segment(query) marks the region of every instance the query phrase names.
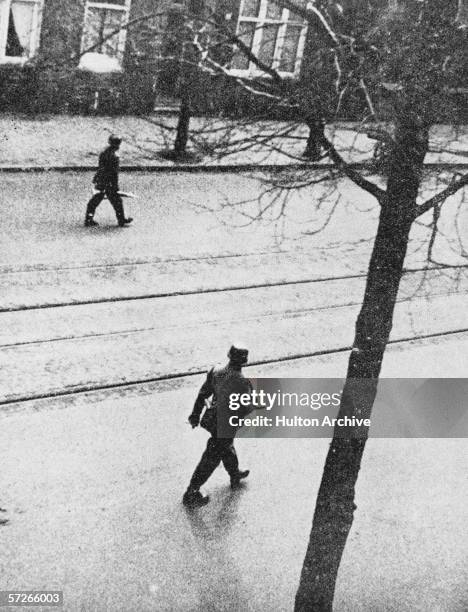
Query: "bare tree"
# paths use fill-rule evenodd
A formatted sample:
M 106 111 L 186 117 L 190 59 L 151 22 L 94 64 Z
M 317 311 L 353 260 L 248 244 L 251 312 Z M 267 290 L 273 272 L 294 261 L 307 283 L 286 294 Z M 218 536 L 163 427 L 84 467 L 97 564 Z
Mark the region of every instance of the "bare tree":
M 377 232 L 370 261 L 363 303 L 356 324 L 356 331 L 338 417 L 351 416 L 368 418 L 371 414 L 383 358 L 392 327 L 393 315 L 412 226 L 419 217 L 430 209 L 438 209 L 446 199 L 468 183 L 468 174 L 457 178 L 435 196 L 423 202 L 418 201 L 425 158 L 429 143 L 429 127 L 436 121 L 449 87 L 456 85 L 457 56 L 462 48 L 461 32 L 456 28 L 455 11 L 457 7 L 435 2 L 407 2 L 389 10 L 383 19 L 373 25 L 361 38 L 357 52 L 362 60 L 359 78 L 362 87 L 366 63 L 374 64 L 374 69 L 370 74 L 375 84 L 373 90 L 391 78 L 396 90 L 392 106 L 394 129 L 389 155 L 388 182 L 384 190 L 347 168 L 331 143 L 324 138 L 322 142 L 330 157 L 354 182 L 377 199 L 381 208 Z M 331 610 L 338 568 L 353 518 L 355 487 L 368 432 L 360 432 L 359 436 L 351 430 L 345 435 L 335 432 L 328 454 L 315 509 L 313 525 L 294 607 L 298 612 Z M 336 33 L 337 42 L 334 47 L 338 64 L 343 51 L 342 39 Z M 351 51 L 357 47 L 357 40 L 348 41 Z M 332 25 L 327 21 L 331 33 L 330 38 L 334 37 Z
M 250 92 L 294 109 L 297 118 L 315 129 L 310 148 L 314 159 L 320 158 L 320 148 L 344 175 L 376 199 L 380 207 L 379 221 L 370 260 L 362 306 L 356 322 L 355 335 L 338 417 L 369 418 L 375 398 L 383 359 L 393 323 L 393 316 L 412 227 L 428 211 L 434 211 L 433 228 L 437 229 L 437 220 L 444 202 L 468 183 L 468 175 L 453 175 L 447 184 L 429 199 L 420 199 L 425 158 L 429 148 L 429 130 L 442 114 L 453 124 L 457 119 L 450 108 L 449 92 L 459 86 L 463 65 L 461 52 L 466 36 L 465 2 L 423 1 L 391 2 L 382 10 L 382 3 L 366 13 L 362 6 L 370 3 L 349 2 L 344 11 L 333 1 L 317 1 L 304 8 L 293 0 L 274 0 L 301 15 L 321 33 L 321 44 L 335 70 L 333 83 L 336 114 L 348 93 L 359 90 L 364 100 L 368 117 L 378 120 L 384 97 L 386 104 L 384 116 L 392 127 L 384 132 L 388 147 L 388 177 L 385 188 L 373 182 L 361 172 L 345 161 L 322 129 L 316 129 L 323 117 L 317 92 L 307 96 L 307 82 L 292 96 L 285 95 L 283 81 L 277 71 L 263 63 L 253 55 L 241 36 L 225 32 L 225 45 L 237 46 L 269 78 L 268 82 L 260 84 L 237 79 L 240 85 Z M 330 446 L 316 503 L 313 524 L 295 602 L 295 612 L 328 611 L 332 609 L 337 573 L 355 510 L 355 488 L 368 433 L 361 428 L 358 432 L 350 428 L 345 432 L 336 430 Z M 207 71 L 229 73 L 228 67 L 206 48 L 200 48 L 201 67 Z M 361 19 L 353 19 L 358 12 Z M 236 147 L 243 146 L 238 139 Z

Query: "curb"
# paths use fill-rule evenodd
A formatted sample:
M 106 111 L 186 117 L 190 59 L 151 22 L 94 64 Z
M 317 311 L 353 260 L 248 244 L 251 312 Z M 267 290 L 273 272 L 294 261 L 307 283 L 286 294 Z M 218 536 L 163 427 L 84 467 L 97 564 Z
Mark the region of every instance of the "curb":
M 331 163 L 301 162 L 284 164 L 280 163 L 272 164 L 241 163 L 225 164 L 202 164 L 144 165 L 123 165 L 119 168 L 121 172 L 152 172 L 159 173 L 166 172 L 170 173 L 181 172 L 210 172 L 214 173 L 254 171 L 259 170 L 268 171 L 307 168 L 316 169 L 332 169 L 337 167 Z M 0 166 L 0 172 L 11 173 L 16 173 L 29 172 L 33 173 L 50 172 L 96 172 L 97 166 L 93 165 L 55 166 L 57 165 L 44 166 L 37 166 Z M 355 168 L 364 168 L 369 165 L 364 162 L 356 162 L 349 165 Z
M 315 170 L 327 170 L 338 169 L 336 165 L 332 163 L 302 162 L 284 164 L 280 163 L 274 164 L 240 163 L 228 164 L 186 164 L 164 165 L 124 165 L 120 167 L 120 172 L 139 172 L 170 173 L 184 172 L 191 173 L 219 173 L 288 170 L 295 170 L 307 168 Z M 97 165 L 80 165 L 68 166 L 64 165 L 10 166 L 0 166 L 0 173 L 34 173 L 57 172 L 96 172 Z M 425 164 L 424 168 L 451 169 L 468 169 L 468 162 L 431 162 Z M 355 169 L 369 169 L 369 162 L 349 162 L 349 167 Z

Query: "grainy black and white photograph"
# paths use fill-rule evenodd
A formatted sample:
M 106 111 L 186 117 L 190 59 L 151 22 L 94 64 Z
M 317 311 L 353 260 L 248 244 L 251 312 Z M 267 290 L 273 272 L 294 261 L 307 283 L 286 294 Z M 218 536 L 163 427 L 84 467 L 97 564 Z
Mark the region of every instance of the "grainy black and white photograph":
M 0 257 L 0 609 L 66 610 L 72 612 L 463 612 L 468 610 L 467 518 L 468 428 L 468 161 L 468 0 L 0 0 L 0 172 L 2 233 Z

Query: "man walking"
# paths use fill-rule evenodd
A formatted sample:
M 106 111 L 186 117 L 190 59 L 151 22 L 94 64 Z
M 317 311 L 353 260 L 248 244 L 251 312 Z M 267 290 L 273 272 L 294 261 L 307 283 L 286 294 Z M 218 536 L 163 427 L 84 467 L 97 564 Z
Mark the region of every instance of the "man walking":
M 133 221 L 132 217 L 126 218 L 124 213 L 122 197 L 119 192 L 118 178 L 119 168 L 119 156 L 118 152 L 122 140 L 119 136 L 111 135 L 108 140 L 109 146 L 100 154 L 98 170 L 93 179 L 97 191 L 93 196 L 88 203 L 86 213 L 85 224 L 86 228 L 99 225 L 94 219 L 95 210 L 106 196 L 114 209 L 117 219 L 118 224 L 121 228 Z
M 242 375 L 242 367 L 248 362 L 248 350 L 239 346 L 231 346 L 228 355 L 229 361 L 226 366 L 212 369 L 208 372 L 207 377 L 199 392 L 189 419 L 192 429 L 200 425 L 200 417 L 207 399 L 213 395 L 211 408 L 207 409 L 202 419 L 202 426 L 208 429 L 211 435 L 200 461 L 193 474 L 189 485 L 183 497 L 183 503 L 187 506 L 199 506 L 207 504 L 210 497 L 201 495 L 200 488 L 209 478 L 221 461 L 224 467 L 229 474 L 232 488 L 239 486 L 241 480 L 249 475 L 249 470 L 240 471 L 238 459 L 234 446 L 234 437 L 226 438 L 218 437 L 217 422 L 217 414 L 226 414 L 229 410 L 229 398 L 232 393 L 251 393 L 252 386 L 249 380 Z

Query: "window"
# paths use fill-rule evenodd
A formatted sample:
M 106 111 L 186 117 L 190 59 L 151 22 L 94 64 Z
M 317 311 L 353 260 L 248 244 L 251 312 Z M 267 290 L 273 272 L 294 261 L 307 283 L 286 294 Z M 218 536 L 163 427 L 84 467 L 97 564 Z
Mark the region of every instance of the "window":
M 40 23 L 40 17 L 42 6 L 42 0 L 0 0 L 0 62 L 22 63 L 35 54 L 39 45 Z
M 242 0 L 237 30 L 237 36 L 251 49 L 253 54 L 262 62 L 285 76 L 298 76 L 301 62 L 307 28 L 304 18 L 289 10 L 279 6 L 270 0 Z M 247 75 L 260 75 L 264 73 L 240 51 L 236 48 L 231 65 L 231 71 L 242 76 Z M 298 6 L 306 6 L 306 0 L 296 0 Z
M 468 27 L 468 0 L 458 0 L 458 9 L 456 18 L 456 22 L 459 26 L 464 28 Z
M 82 44 L 82 51 L 90 50 L 93 53 L 101 54 L 108 57 L 114 58 L 121 63 L 125 47 L 126 33 L 126 28 L 122 27 L 127 23 L 130 7 L 130 0 L 104 0 L 99 2 L 91 1 L 86 2 L 84 26 Z M 116 33 L 111 36 L 112 32 Z

